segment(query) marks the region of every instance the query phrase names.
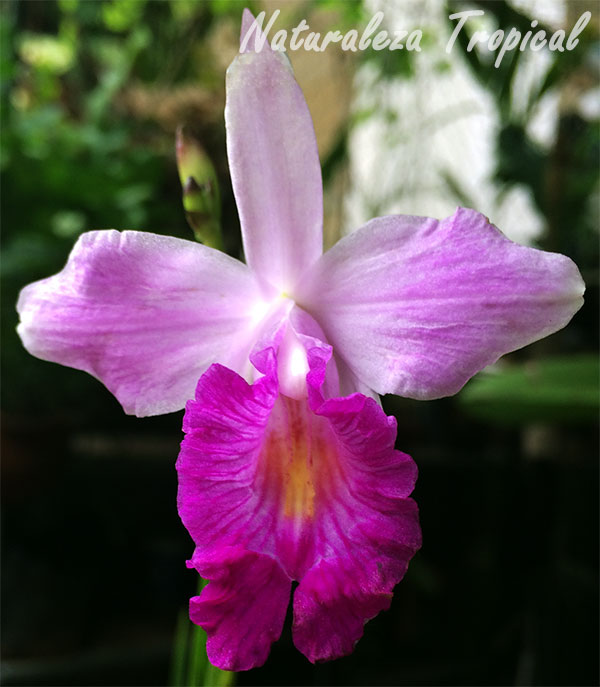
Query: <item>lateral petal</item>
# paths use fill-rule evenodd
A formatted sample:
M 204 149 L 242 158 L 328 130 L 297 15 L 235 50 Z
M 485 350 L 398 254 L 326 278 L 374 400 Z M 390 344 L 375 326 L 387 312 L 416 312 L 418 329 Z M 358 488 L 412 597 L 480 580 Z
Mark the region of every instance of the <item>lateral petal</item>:
M 392 393 L 418 399 L 431 399 L 456 393 L 471 376 L 503 355 L 563 328 L 583 303 L 584 284 L 575 264 L 568 257 L 518 245 L 505 238 L 482 214 L 460 207 L 453 216 L 442 221 L 421 217 L 397 216 L 377 218 L 345 238 L 324 255 L 303 279 L 295 298 L 318 320 L 335 351 L 362 382 L 381 394 Z
M 261 49 L 252 36 L 246 51 L 238 55 L 227 70 L 225 115 L 229 166 L 240 219 L 246 259 L 249 266 L 280 291 L 289 291 L 305 269 L 318 259 L 322 251 L 322 180 L 315 135 L 309 111 L 301 90 L 294 78 L 290 63 L 283 54 L 272 50 L 267 43 Z M 249 18 L 246 12 L 243 36 L 249 28 Z
M 193 395 L 197 379 L 213 361 L 221 361 L 240 371 L 253 343 L 251 337 L 255 305 L 261 298 L 255 279 L 246 266 L 210 248 L 184 240 L 140 232 L 107 230 L 84 233 L 74 247 L 65 268 L 58 274 L 26 286 L 21 292 L 17 307 L 21 320 L 17 330 L 26 349 L 37 357 L 86 371 L 101 380 L 122 404 L 126 412 L 140 416 L 160 414 L 180 410 Z

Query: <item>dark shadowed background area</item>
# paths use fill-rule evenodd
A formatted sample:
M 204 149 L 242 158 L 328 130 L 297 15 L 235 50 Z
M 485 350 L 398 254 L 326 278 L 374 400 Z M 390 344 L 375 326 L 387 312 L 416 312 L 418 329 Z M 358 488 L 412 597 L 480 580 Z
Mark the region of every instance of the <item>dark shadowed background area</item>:
M 201 142 L 214 164 L 219 184 L 224 245 L 229 254 L 240 257 L 239 225 L 228 174 L 223 117 L 225 69 L 234 56 L 243 6 L 259 11 L 265 3 L 228 1 L 1 1 L 0 9 L 2 252 L 2 682 L 7 685 L 168 685 L 176 619 L 197 587 L 195 574 L 184 567 L 193 545 L 176 514 L 176 463 L 183 413 L 148 419 L 128 418 L 106 388 L 86 374 L 34 359 L 24 351 L 15 332 L 17 292 L 26 284 L 61 270 L 79 233 L 98 228 L 140 229 L 194 240 L 182 207 L 174 144 L 176 126 L 183 124 Z M 597 108 L 600 61 L 598 4 L 565 3 L 568 26 L 588 8 L 593 14 L 576 50 L 552 53 L 526 110 L 515 111 L 511 88 L 527 52 L 509 54 L 497 70 L 481 51 L 466 51 L 466 31 L 451 54 L 494 107 L 492 183 L 499 194 L 520 188 L 542 228 L 533 244 L 572 256 L 587 282 L 586 304 L 567 328 L 550 338 L 507 357 L 493 373 L 481 373 L 456 397 L 428 403 L 387 397 L 383 407 L 398 418 L 398 447 L 413 456 L 421 470 L 415 496 L 420 508 L 424 543 L 395 594 L 391 609 L 370 622 L 352 657 L 313 667 L 292 647 L 289 620 L 265 667 L 235 677 L 238 685 L 595 685 L 598 680 L 598 197 L 599 139 Z M 383 89 L 419 88 L 417 61 L 434 50 L 446 59 L 442 43 L 424 26 L 423 51 L 344 53 L 335 45 L 323 53 L 290 55 L 315 120 L 324 175 L 327 243 L 339 237 L 352 184 L 353 131 L 382 110 L 353 107 L 365 68 Z M 303 17 L 320 30 L 364 27 L 381 2 L 281 2 L 280 26 L 294 27 Z M 482 7 L 494 26 L 529 28 L 537 4 L 533 2 L 428 4 L 445 19 L 456 9 Z M 556 102 L 551 141 L 542 147 L 531 136 L 529 117 L 535 105 L 550 94 Z M 443 193 L 457 204 L 465 202 L 462 179 L 448 177 Z M 393 106 L 388 105 L 387 124 L 395 125 Z

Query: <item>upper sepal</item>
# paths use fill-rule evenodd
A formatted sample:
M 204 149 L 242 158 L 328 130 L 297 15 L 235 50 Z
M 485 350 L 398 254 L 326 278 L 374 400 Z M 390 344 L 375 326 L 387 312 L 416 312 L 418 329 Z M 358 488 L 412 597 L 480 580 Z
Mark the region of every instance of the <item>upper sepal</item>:
M 322 251 L 322 223 L 323 219 L 321 171 L 315 135 L 308 107 L 285 55 L 271 49 L 267 42 L 260 49 L 249 48 L 237 56 L 227 70 L 225 115 L 229 166 L 240 219 L 245 254 L 248 265 L 280 292 L 290 293 L 303 272 L 317 260 Z M 241 35 L 246 36 L 255 19 L 246 10 Z M 247 46 L 254 46 L 255 33 Z

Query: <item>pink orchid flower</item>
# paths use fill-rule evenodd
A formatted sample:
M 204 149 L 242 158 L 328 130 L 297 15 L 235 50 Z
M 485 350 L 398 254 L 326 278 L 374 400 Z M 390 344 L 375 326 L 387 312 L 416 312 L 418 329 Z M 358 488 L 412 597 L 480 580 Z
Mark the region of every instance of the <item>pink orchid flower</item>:
M 23 288 L 18 304 L 21 339 L 32 355 L 87 371 L 101 380 L 129 412 L 140 416 L 164 413 L 186 408 L 182 449 L 178 460 L 180 516 L 197 546 L 190 565 L 211 582 L 190 604 L 190 617 L 207 631 L 208 658 L 221 669 L 242 670 L 261 665 L 281 632 L 294 580 L 293 642 L 312 661 L 332 659 L 351 652 L 367 621 L 389 605 L 392 593 L 421 542 L 416 503 L 410 499 L 417 471 L 410 457 L 394 449 L 396 422 L 382 411 L 376 394 L 392 393 L 423 400 L 455 394 L 471 376 L 503 355 L 563 328 L 581 305 L 584 286 L 576 266 L 568 258 L 511 243 L 481 213 L 461 208 L 445 220 L 405 216 L 377 217 L 322 255 L 322 184 L 317 148 L 308 108 L 285 55 L 249 43 L 228 69 L 226 117 L 229 164 L 240 217 L 247 266 L 207 247 L 182 240 L 138 232 L 96 231 L 81 236 L 61 273 Z M 245 10 L 242 37 L 254 18 Z

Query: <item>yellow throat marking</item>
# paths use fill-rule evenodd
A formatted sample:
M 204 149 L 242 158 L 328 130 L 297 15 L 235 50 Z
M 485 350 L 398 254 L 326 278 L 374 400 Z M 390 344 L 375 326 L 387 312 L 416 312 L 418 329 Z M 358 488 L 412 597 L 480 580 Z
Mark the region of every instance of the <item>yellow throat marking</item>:
M 318 460 L 319 453 L 317 447 L 321 442 L 313 422 L 313 418 L 304 401 L 298 401 L 281 396 L 273 412 L 277 415 L 277 427 L 268 435 L 264 453 L 268 469 L 274 472 L 277 478 L 281 496 L 281 507 L 284 516 L 288 518 L 313 518 L 315 510 L 315 490 L 313 480 L 313 459 Z

